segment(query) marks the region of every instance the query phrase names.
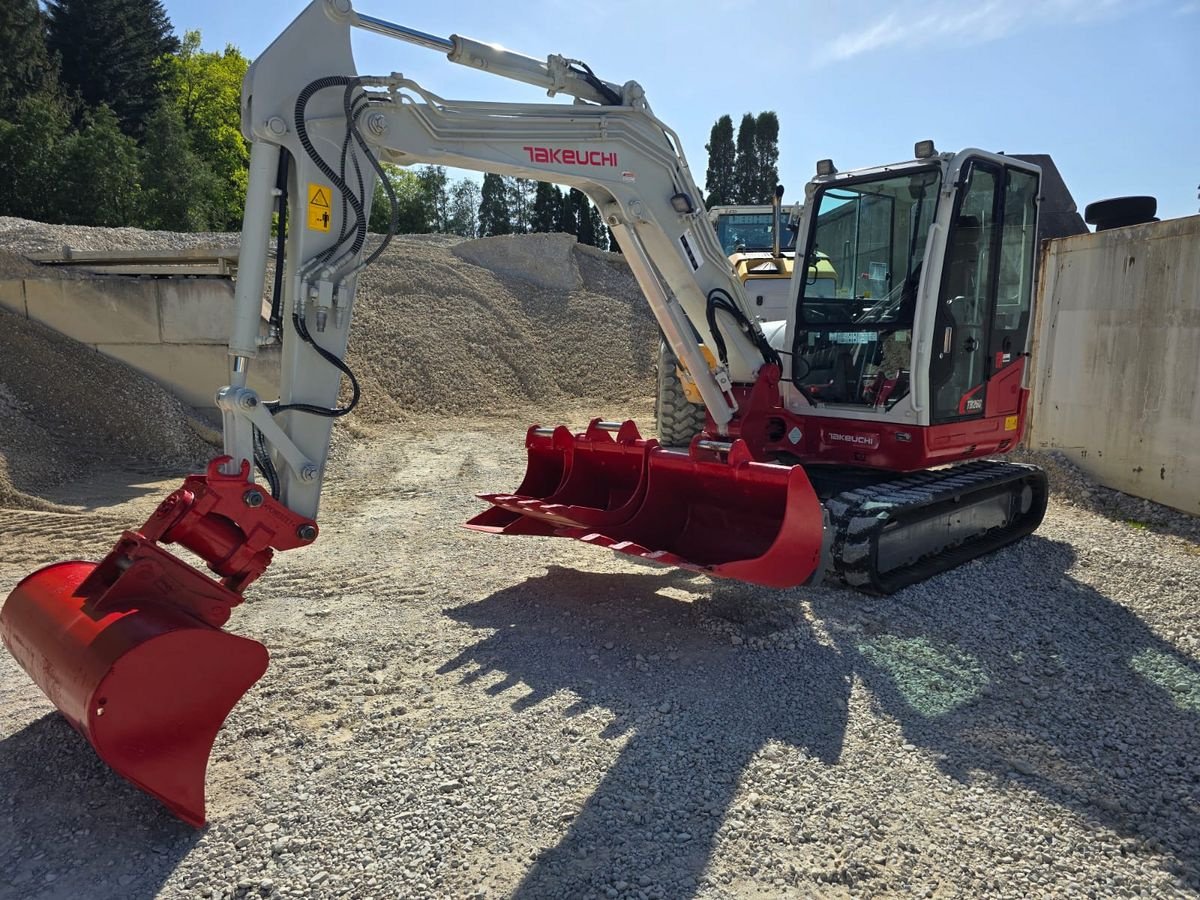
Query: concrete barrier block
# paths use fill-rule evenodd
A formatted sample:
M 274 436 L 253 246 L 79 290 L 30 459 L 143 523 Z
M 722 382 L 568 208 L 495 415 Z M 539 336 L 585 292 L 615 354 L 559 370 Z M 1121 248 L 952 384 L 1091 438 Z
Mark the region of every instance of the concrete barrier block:
M 213 344 L 119 344 L 101 343 L 96 345 L 99 351 L 128 365 L 165 387 L 187 404 L 200 409 L 215 409 L 215 393 L 229 382 L 229 357 L 225 346 Z M 265 399 L 275 399 L 279 395 L 280 355 L 278 347 L 261 348 L 259 357 L 250 362 L 248 384 Z
M 192 344 L 227 344 L 232 326 L 234 295 L 232 282 L 222 279 L 163 279 L 158 282 L 159 298 L 159 313 L 162 331 L 162 340 L 167 343 Z
M 28 316 L 80 342 L 91 344 L 126 343 L 158 343 L 161 338 L 157 299 L 158 291 L 156 282 L 149 280 L 107 278 L 91 280 L 73 279 L 25 279 L 25 297 Z
M 0 280 L 0 307 L 22 316 L 27 316 L 24 288 L 24 282 L 20 279 L 13 279 L 9 280 Z

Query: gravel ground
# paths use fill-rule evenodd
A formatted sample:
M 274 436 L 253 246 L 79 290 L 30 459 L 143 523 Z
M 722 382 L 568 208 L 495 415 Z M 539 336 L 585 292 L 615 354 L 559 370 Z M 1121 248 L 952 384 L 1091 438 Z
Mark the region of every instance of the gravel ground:
M 230 624 L 271 648 L 273 667 L 233 714 L 220 736 L 208 774 L 210 826 L 192 831 L 106 769 L 6 656 L 0 654 L 0 897 L 473 897 L 570 898 L 1194 896 L 1200 889 L 1200 649 L 1195 617 L 1200 550 L 1188 537 L 1106 515 L 1057 494 L 1038 534 L 1010 548 L 881 601 L 838 590 L 764 591 L 652 567 L 565 540 L 495 538 L 456 527 L 481 507 L 471 493 L 515 486 L 522 467 L 523 420 L 418 421 L 382 440 L 349 443 L 330 482 L 318 545 L 280 557 Z M 94 496 L 82 515 L 1 510 L 0 592 L 34 566 L 61 556 L 102 554 L 123 524 L 142 517 L 165 485 L 130 482 L 112 498 Z

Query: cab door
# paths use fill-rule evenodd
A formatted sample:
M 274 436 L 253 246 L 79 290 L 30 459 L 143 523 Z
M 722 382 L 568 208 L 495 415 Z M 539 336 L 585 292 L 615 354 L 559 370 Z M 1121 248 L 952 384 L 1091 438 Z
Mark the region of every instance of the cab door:
M 933 422 L 944 422 L 983 416 L 989 372 L 990 325 L 995 307 L 1000 204 L 1005 172 L 1002 168 L 982 160 L 971 160 L 967 163 L 964 185 L 959 194 L 949 236 L 935 322 L 933 351 L 930 366 Z

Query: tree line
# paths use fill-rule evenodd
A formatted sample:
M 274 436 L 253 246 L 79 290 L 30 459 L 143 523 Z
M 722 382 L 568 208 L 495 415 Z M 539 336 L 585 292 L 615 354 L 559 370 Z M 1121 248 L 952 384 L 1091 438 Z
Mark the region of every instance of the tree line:
M 779 137 L 779 119 L 774 111 L 763 111 L 756 116 L 750 113 L 744 114 L 738 128 L 735 142 L 732 118 L 728 115 L 721 116 L 712 127 L 706 149 L 709 155 L 706 176 L 706 208 L 722 205 L 770 203 L 778 181 Z
M 47 0 L 44 11 L 38 0 L 0 0 L 0 214 L 54 223 L 137 227 L 181 231 L 240 229 L 248 177 L 249 150 L 240 129 L 240 92 L 250 61 L 232 44 L 220 52 L 204 50 L 198 30 L 177 37 L 160 0 Z M 410 169 L 387 165 L 387 176 L 399 199 L 401 233 L 445 232 L 469 237 L 537 231 L 565 231 L 592 245 L 609 247 L 608 230 L 583 194 L 523 179 L 486 175 L 482 187 L 470 177 L 451 182 L 444 167 L 427 166 Z M 379 187 L 372 210 L 372 230 L 386 230 L 390 209 Z

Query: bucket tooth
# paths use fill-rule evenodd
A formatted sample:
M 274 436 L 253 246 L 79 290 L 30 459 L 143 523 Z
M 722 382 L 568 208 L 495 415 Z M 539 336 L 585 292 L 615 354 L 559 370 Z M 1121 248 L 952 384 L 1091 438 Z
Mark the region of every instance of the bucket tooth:
M 635 514 L 645 493 L 647 460 L 651 452 L 658 447 L 657 441 L 643 439 L 632 421 L 612 423 L 593 418 L 585 432 L 574 436 L 565 427 L 556 428 L 551 438 L 555 452 L 561 454 L 561 463 L 551 464 L 543 443 L 533 443 L 535 436 L 532 429 L 526 445 L 530 452 L 526 475 L 521 487 L 511 494 L 482 494 L 478 497 L 492 504 L 494 508 L 467 522 L 467 528 L 512 534 L 554 534 L 558 528 L 598 528 L 625 521 Z M 551 492 L 542 494 L 539 490 L 551 481 L 543 472 L 560 471 L 562 476 Z M 539 521 L 543 527 L 529 525 L 515 526 L 522 519 Z

